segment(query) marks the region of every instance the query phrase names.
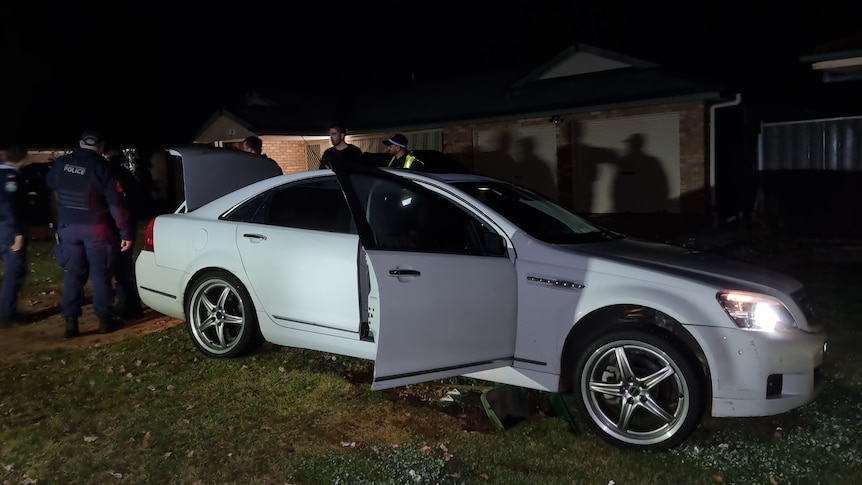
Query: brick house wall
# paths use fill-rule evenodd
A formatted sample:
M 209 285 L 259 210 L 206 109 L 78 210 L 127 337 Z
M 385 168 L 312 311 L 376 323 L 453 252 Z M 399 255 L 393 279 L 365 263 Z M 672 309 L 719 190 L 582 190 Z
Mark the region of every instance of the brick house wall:
M 275 160 L 282 169 L 284 173 L 292 173 L 307 170 L 306 144 L 300 140 L 280 140 L 276 138 L 270 138 L 262 137 L 263 145 L 263 153 Z

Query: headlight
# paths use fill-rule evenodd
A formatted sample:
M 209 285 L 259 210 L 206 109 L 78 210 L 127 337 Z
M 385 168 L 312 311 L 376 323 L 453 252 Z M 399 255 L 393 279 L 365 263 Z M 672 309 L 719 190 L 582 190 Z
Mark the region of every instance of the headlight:
M 739 328 L 746 329 L 772 331 L 790 328 L 796 328 L 796 323 L 787 308 L 778 300 L 770 296 L 754 293 L 734 291 L 722 291 L 717 294 L 717 299 L 729 316 Z

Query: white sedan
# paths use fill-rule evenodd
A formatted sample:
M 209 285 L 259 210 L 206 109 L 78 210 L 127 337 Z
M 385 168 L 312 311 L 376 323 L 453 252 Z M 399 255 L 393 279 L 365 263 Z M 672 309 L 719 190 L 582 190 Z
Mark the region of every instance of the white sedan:
M 713 416 L 763 416 L 785 412 L 813 401 L 823 386 L 819 370 L 826 351 L 826 334 L 814 319 L 801 284 L 788 276 L 682 248 L 628 238 L 595 225 L 537 194 L 507 182 L 473 174 L 425 174 L 407 170 L 347 167 L 283 175 L 270 159 L 238 151 L 196 146 L 171 151 L 183 161 L 185 201 L 173 214 L 160 215 L 148 224 L 146 246 L 136 260 L 137 283 L 143 303 L 158 312 L 184 320 L 195 347 L 210 357 L 236 357 L 254 350 L 262 341 L 374 360 L 373 390 L 459 375 L 538 390 L 571 393 L 579 413 L 602 439 L 622 448 L 663 450 L 680 444 L 695 430 L 706 411 Z

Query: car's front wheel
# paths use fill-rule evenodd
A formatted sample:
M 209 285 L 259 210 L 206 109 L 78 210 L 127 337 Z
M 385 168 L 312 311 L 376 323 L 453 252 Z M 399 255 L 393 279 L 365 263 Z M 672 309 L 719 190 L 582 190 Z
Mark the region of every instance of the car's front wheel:
M 593 430 L 606 441 L 622 448 L 649 450 L 664 450 L 681 444 L 697 427 L 702 417 L 704 402 L 702 373 L 670 338 L 643 329 L 618 328 L 599 336 L 585 346 L 580 353 L 574 375 L 574 398 L 579 412 Z
M 246 289 L 235 277 L 223 271 L 210 271 L 200 276 L 193 285 L 187 303 L 186 314 L 187 328 L 196 347 L 205 354 L 210 356 L 227 358 L 240 356 L 252 350 L 259 342 L 259 330 L 254 306 Z

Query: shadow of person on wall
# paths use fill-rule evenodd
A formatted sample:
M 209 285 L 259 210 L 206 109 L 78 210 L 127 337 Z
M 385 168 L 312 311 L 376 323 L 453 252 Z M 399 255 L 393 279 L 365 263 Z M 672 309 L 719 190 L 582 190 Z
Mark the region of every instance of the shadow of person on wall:
M 659 212 L 667 209 L 669 188 L 667 178 L 659 159 L 650 155 L 645 152 L 646 138 L 643 133 L 634 133 L 624 140 L 627 146 L 626 153 L 617 160 L 617 171 L 613 189 L 614 199 L 614 209 L 615 213 L 636 212 Z
M 487 151 L 483 151 L 477 152 L 476 159 L 476 172 L 481 174 L 490 176 L 511 182 L 518 183 L 516 179 L 516 162 L 511 154 L 513 141 L 512 133 L 508 130 L 502 130 L 495 134 L 494 143 L 494 149 Z
M 595 185 L 598 180 L 599 167 L 603 165 L 615 166 L 619 155 L 612 148 L 593 146 L 583 143 L 584 127 L 581 122 L 571 121 L 572 131 L 571 167 L 572 187 L 572 206 L 577 212 L 589 213 L 593 212 L 598 208 L 594 206 L 595 192 Z
M 553 200 L 557 199 L 558 192 L 554 175 L 551 166 L 548 161 L 542 159 L 536 154 L 535 145 L 535 141 L 533 137 L 525 137 L 517 139 L 517 155 L 515 159 L 515 182 L 533 190 Z

